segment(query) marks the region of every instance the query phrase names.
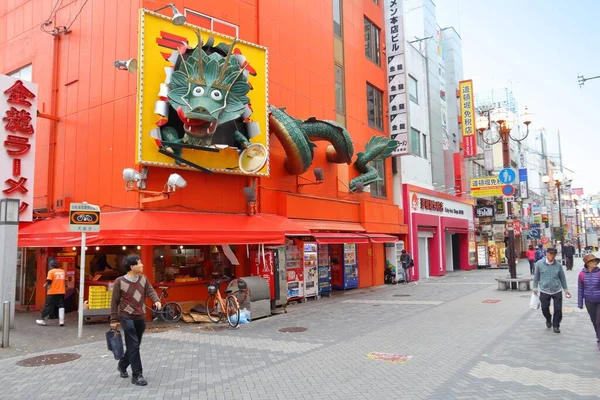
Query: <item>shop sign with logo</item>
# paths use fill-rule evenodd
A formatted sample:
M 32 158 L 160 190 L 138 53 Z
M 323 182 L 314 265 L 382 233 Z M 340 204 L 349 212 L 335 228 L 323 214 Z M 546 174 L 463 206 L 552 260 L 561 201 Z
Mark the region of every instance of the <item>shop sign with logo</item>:
M 501 183 L 497 176 L 487 176 L 489 177 L 474 178 L 470 179 L 470 188 L 472 197 L 490 197 L 501 196 L 503 195 L 502 190 L 504 184 Z
M 475 211 L 476 209 L 476 217 L 479 218 L 493 218 L 494 216 L 494 206 L 492 205 L 488 205 L 484 206 L 476 206 Z
M 0 143 L 3 143 L 3 150 L 0 155 L 0 191 L 0 198 L 20 199 L 20 221 L 32 221 L 33 213 L 36 137 L 37 105 L 37 96 L 38 88 L 37 84 L 16 79 L 12 77 L 0 74 Z
M 411 212 L 416 213 L 445 216 L 449 216 L 467 219 L 472 219 L 472 205 L 445 199 L 441 199 L 431 196 L 415 192 L 409 192 L 409 197 L 411 204 Z

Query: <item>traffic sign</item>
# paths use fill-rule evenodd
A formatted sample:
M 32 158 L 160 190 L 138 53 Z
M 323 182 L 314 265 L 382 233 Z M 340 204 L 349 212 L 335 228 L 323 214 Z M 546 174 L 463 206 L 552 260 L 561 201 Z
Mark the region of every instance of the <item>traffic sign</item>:
M 506 184 L 510 184 L 514 182 L 516 177 L 516 174 L 514 170 L 510 168 L 505 168 L 500 171 L 500 172 L 498 177 L 501 183 Z
M 86 203 L 70 203 L 69 227 L 71 232 L 100 232 L 100 207 Z
M 515 190 L 514 186 L 510 184 L 507 184 L 502 187 L 502 194 L 505 196 L 513 196 L 515 192 Z

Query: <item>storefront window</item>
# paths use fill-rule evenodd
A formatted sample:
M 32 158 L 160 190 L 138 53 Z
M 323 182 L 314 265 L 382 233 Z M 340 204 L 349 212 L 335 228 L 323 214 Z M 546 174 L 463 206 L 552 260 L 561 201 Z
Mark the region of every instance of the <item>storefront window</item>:
M 231 258 L 235 251 L 235 246 L 229 246 L 214 245 L 208 246 L 166 246 L 154 246 L 153 251 L 153 262 L 155 282 L 189 282 L 210 279 L 213 273 L 220 276 L 224 275 L 230 277 L 235 277 L 235 264 L 237 260 Z

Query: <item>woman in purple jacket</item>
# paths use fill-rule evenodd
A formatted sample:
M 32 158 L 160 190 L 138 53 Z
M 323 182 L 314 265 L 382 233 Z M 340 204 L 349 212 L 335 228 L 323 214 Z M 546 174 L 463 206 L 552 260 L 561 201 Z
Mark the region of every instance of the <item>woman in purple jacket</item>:
M 578 282 L 578 307 L 582 310 L 584 298 L 586 307 L 595 330 L 598 344 L 598 348 L 600 351 L 600 269 L 598 266 L 600 259 L 591 254 L 587 254 L 583 259 L 585 265 L 579 275 Z

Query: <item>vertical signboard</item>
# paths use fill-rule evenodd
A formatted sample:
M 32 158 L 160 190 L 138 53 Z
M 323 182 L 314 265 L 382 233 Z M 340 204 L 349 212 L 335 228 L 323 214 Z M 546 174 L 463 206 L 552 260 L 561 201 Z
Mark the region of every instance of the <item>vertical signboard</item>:
M 472 80 L 459 81 L 459 96 L 462 124 L 462 128 L 463 146 L 465 157 L 475 157 L 477 153 L 475 133 L 476 131 L 475 118 L 476 120 L 475 110 L 473 88 Z
M 528 198 L 528 186 L 527 165 L 526 154 L 522 151 L 519 155 L 519 166 L 518 164 L 519 172 L 519 184 L 520 198 L 524 199 Z
M 20 221 L 32 221 L 33 209 L 35 153 L 36 126 L 37 116 L 37 84 L 16 79 L 12 77 L 0 74 L 0 143 L 3 143 L 3 150 L 0 155 L 0 188 L 1 192 L 0 198 L 12 198 L 20 200 Z
M 391 139 L 396 140 L 399 144 L 391 156 L 396 156 L 408 153 L 408 129 L 407 96 L 405 62 L 405 45 L 403 15 L 403 2 L 399 0 L 385 0 L 385 16 L 386 20 L 385 29 L 387 62 L 388 92 L 388 104 Z

